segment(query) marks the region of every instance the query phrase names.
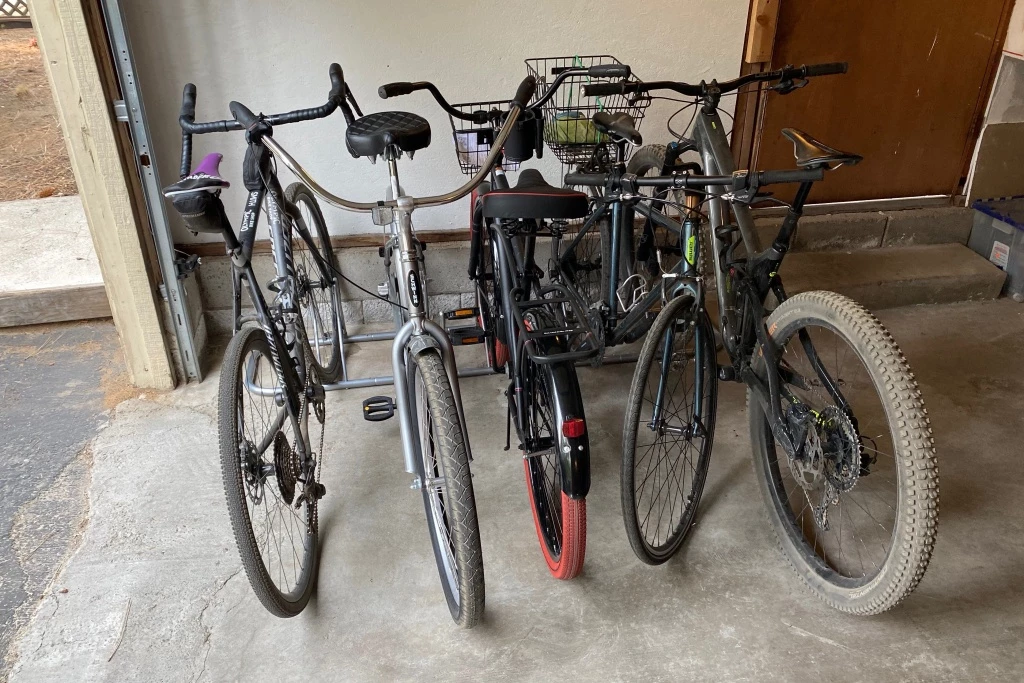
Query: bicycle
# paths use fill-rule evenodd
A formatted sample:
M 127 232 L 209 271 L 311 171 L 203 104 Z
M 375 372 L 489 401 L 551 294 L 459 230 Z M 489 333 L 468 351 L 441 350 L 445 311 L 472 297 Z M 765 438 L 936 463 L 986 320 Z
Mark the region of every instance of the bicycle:
M 457 625 L 468 628 L 478 623 L 484 606 L 484 579 L 478 526 L 469 467 L 471 457 L 452 346 L 441 327 L 429 319 L 421 244 L 415 239 L 410 215 L 416 207 L 446 204 L 470 193 L 469 185 L 443 195 L 423 198 L 405 197 L 399 185 L 397 159 L 429 145 L 430 125 L 415 114 L 387 112 L 363 115 L 337 64 L 330 65 L 331 88 L 326 105 L 273 115 L 256 115 L 237 101 L 229 104 L 233 119 L 195 123 L 195 85 L 186 85 L 179 122 L 183 132 L 181 181 L 166 191 L 191 229 L 222 234 L 234 268 L 254 304 L 257 327 L 246 326 L 236 296 L 236 333 L 228 346 L 221 378 L 219 414 L 222 468 L 234 533 L 250 583 L 266 609 L 279 616 L 295 616 L 308 603 L 318 565 L 316 506 L 326 490 L 318 480 L 326 390 L 347 386 L 324 380 L 344 370 L 320 373 L 295 297 L 307 288 L 335 290 L 343 274 L 338 270 L 314 195 L 342 209 L 372 214 L 377 225 L 390 225 L 391 235 L 382 251 L 389 274 L 387 300 L 395 308 L 398 327 L 393 336 L 392 363 L 397 400 L 386 405 L 364 403 L 364 414 L 375 421 L 399 413 L 405 470 L 414 476 L 413 488 L 421 490 L 434 554 L 449 610 Z M 379 202 L 352 202 L 323 190 L 273 138 L 273 126 L 323 118 L 340 109 L 347 123 L 346 144 L 352 156 L 387 160 L 391 196 Z M 249 194 L 238 237 L 229 222 L 218 194 L 227 185 L 206 162 L 189 175 L 193 134 L 245 130 L 248 147 L 242 175 Z M 269 288 L 276 295 L 268 305 L 251 266 L 252 243 L 261 208 L 267 212 L 277 274 Z M 297 230 L 312 257 L 318 279 L 305 282 L 292 260 L 291 230 Z M 322 339 L 343 366 L 343 322 L 334 293 L 328 335 Z M 528 78 L 521 86 L 498 141 L 503 141 L 531 96 L 534 82 Z M 279 160 L 302 182 L 294 192 L 281 192 L 276 165 Z M 266 546 L 279 542 L 271 524 L 278 519 L 286 523 L 290 555 Z M 321 426 L 320 453 L 313 450 L 305 426 L 312 411 Z M 310 206 L 321 244 L 311 237 L 299 204 Z M 258 438 L 246 434 L 247 418 L 254 418 L 263 427 Z M 253 395 L 265 400 L 261 406 L 246 403 Z M 291 507 L 307 511 L 301 519 Z M 270 498 L 277 518 L 271 519 Z
M 691 139 L 681 139 L 671 154 L 698 151 L 704 168 L 667 162 L 654 176 L 582 174 L 571 182 L 601 185 L 625 199 L 646 187 L 656 191 L 637 211 L 678 237 L 679 267 L 663 276 L 660 289 L 665 303 L 647 335 L 637 364 L 625 417 L 622 469 L 622 504 L 630 543 L 641 561 L 663 563 L 679 549 L 693 521 L 709 463 L 716 408 L 717 380 L 745 383 L 755 470 L 772 526 L 785 555 L 812 592 L 836 609 L 856 614 L 876 614 L 892 608 L 913 591 L 927 568 L 937 525 L 938 473 L 930 425 L 914 376 L 894 340 L 876 318 L 850 298 L 821 290 L 788 297 L 779 273 L 812 186 L 829 170 L 860 162 L 860 156 L 836 150 L 793 128 L 782 131 L 793 143 L 797 170 L 735 171 L 718 108 L 721 96 L 750 83 L 767 83 L 783 95 L 807 84 L 810 77 L 846 73 L 846 64 L 824 64 L 748 75 L 728 82 L 616 84 L 592 85 L 588 94 L 622 93 L 637 96 L 664 89 L 694 99 L 699 105 Z M 800 185 L 772 245 L 762 250 L 753 227 L 749 205 L 764 198 L 761 188 L 782 182 Z M 707 201 L 721 338 L 729 363 L 719 366 L 700 268 L 703 215 L 688 197 Z M 681 211 L 682 225 L 662 210 L 670 204 Z M 770 294 L 779 304 L 770 312 L 765 309 Z
M 452 327 L 449 331 L 458 343 L 487 343 L 488 366 L 509 376 L 505 451 L 510 450 L 513 425 L 524 463 L 529 498 L 543 557 L 552 576 L 563 580 L 577 577 L 584 565 L 586 545 L 586 497 L 590 487 L 590 454 L 583 403 L 574 363 L 594 355 L 596 345 L 577 342 L 575 337 L 588 331 L 568 321 L 583 318 L 583 311 L 560 283 L 542 284 L 543 270 L 536 263 L 537 238 L 551 238 L 556 258 L 558 241 L 570 220 L 584 217 L 589 207 L 586 194 L 548 185 L 536 169 L 523 169 L 515 186 L 510 186 L 502 162 L 491 168 L 489 181 L 478 184 L 472 202 L 469 278 L 476 284 L 477 307 L 451 312 L 447 320 L 473 319 L 477 325 Z M 493 102 L 450 104 L 432 83 L 391 83 L 380 88 L 382 98 L 426 89 L 450 116 L 461 169 L 468 174 L 479 174 L 481 156 L 496 149 L 494 133 L 507 114 Z M 630 77 L 629 67 L 616 64 L 596 64 L 590 67 L 562 67 L 551 85 L 525 111 L 513 135 L 500 146 L 501 158 L 513 167 L 543 152 L 541 134 L 543 108 L 567 79 L 583 73 L 594 79 Z

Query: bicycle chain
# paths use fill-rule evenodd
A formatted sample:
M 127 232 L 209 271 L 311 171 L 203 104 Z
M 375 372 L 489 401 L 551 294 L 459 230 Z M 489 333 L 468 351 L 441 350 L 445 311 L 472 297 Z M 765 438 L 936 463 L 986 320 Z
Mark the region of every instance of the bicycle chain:
M 816 430 L 816 422 L 827 412 L 835 412 L 834 419 L 843 419 L 843 433 L 858 444 L 856 463 L 846 475 L 837 475 L 834 462 L 829 458 L 825 457 L 824 472 L 825 482 L 822 493 L 821 503 L 817 506 L 811 498 L 810 492 L 804 487 L 804 493 L 812 512 L 816 524 L 824 531 L 829 530 L 828 517 L 828 506 L 838 504 L 841 494 L 848 493 L 853 490 L 859 480 L 861 457 L 860 440 L 854 438 L 853 429 L 848 417 L 840 412 L 832 402 L 831 396 L 826 396 L 819 387 L 805 377 L 808 392 L 826 406 L 820 413 L 816 413 L 815 425 L 811 427 Z

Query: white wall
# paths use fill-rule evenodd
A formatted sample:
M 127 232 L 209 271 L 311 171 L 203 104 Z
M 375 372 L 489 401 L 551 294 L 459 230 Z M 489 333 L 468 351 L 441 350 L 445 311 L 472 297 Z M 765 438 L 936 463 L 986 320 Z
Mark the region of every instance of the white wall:
M 332 61 L 339 62 L 364 112 L 405 108 L 429 119 L 433 133 L 432 146 L 399 165 L 407 193 L 422 196 L 452 189 L 466 180 L 457 167 L 449 120 L 425 92 L 384 102 L 376 96 L 377 86 L 390 81 L 432 80 L 452 102 L 509 98 L 526 73 L 524 58 L 581 54 L 611 54 L 628 63 L 643 80 L 731 79 L 739 73 L 748 0 L 644 0 L 625 4 L 619 0 L 556 1 L 344 0 L 179 0 L 172 2 L 125 0 L 124 6 L 162 180 L 166 185 L 177 180 L 181 137 L 176 123 L 183 83 L 193 81 L 198 89 L 197 119 L 228 118 L 227 101 L 237 99 L 256 111 L 276 112 L 324 103 L 329 87 L 327 68 Z M 350 156 L 344 145 L 344 121 L 340 113 L 325 120 L 278 128 L 275 137 L 325 186 L 346 197 L 362 201 L 382 199 L 386 168 Z M 240 133 L 196 136 L 194 160 L 211 151 L 223 152 L 222 174 L 238 185 L 224 194 L 230 217 L 240 216 L 243 194 L 239 169 L 245 146 Z M 418 212 L 414 220 L 420 229 L 465 228 L 469 200 L 457 204 Z M 326 215 L 332 232 L 340 234 L 378 231 L 366 216 L 332 210 Z M 666 141 L 665 124 L 672 103 L 654 102 L 641 129 L 648 142 Z M 550 182 L 557 183 L 557 162 L 548 153 L 540 166 Z M 175 233 L 179 242 L 197 241 L 178 224 Z

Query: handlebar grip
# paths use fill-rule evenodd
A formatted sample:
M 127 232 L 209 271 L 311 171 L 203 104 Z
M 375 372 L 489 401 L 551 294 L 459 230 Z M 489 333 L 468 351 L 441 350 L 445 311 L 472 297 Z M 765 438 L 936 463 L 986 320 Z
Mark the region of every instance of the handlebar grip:
M 758 177 L 759 185 L 794 183 L 799 183 L 811 181 L 818 181 L 824 178 L 824 168 L 814 168 L 812 169 L 793 169 L 764 171 L 758 173 Z
M 229 109 L 234 119 L 245 128 L 248 128 L 257 121 L 257 116 L 244 105 L 236 101 L 229 102 Z
M 599 78 L 619 78 L 626 79 L 630 77 L 631 73 L 631 69 L 629 65 L 621 64 L 606 64 L 604 65 L 596 65 L 589 68 L 587 73 L 590 77 Z
M 848 62 L 840 62 L 836 63 L 828 63 L 804 66 L 804 76 L 809 77 L 844 74 L 848 72 Z
M 396 82 L 383 85 L 379 87 L 378 92 L 381 99 L 386 99 L 397 96 L 407 95 L 419 89 L 412 82 Z
M 589 97 L 593 97 L 615 95 L 621 95 L 627 92 L 628 83 L 601 83 L 597 84 L 584 85 L 583 90 L 583 94 Z
M 536 90 L 537 82 L 535 76 L 527 76 L 521 83 L 517 91 L 512 103 L 522 109 L 526 109 Z
M 184 88 L 180 116 L 190 122 L 194 121 L 195 116 L 196 98 L 196 86 L 191 83 L 187 83 Z
M 346 87 L 342 67 L 337 63 L 332 63 L 329 67 L 329 73 L 332 86 L 329 95 L 330 100 L 337 102 L 339 104 L 344 100 Z
M 582 173 L 570 173 L 565 175 L 564 182 L 566 186 L 587 186 L 602 187 L 606 185 L 608 178 L 608 174 Z

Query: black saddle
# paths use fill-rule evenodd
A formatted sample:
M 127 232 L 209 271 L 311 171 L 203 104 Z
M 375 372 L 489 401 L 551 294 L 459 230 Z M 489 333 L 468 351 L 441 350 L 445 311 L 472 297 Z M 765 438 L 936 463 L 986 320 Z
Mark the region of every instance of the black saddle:
M 521 172 L 515 188 L 494 190 L 482 196 L 483 217 L 505 219 L 569 219 L 582 218 L 587 215 L 589 203 L 588 196 L 584 193 L 568 189 L 554 187 L 546 183 L 539 171 L 532 169 L 526 169 Z
M 347 148 L 354 157 L 371 157 L 383 154 L 387 146 L 394 145 L 405 152 L 413 152 L 427 147 L 430 142 L 431 134 L 429 123 L 423 118 L 415 114 L 403 112 L 378 112 L 359 118 L 348 127 L 346 133 Z
M 781 133 L 794 144 L 794 151 L 797 167 L 809 167 L 823 165 L 831 169 L 844 165 L 854 165 L 860 162 L 863 158 L 862 156 L 837 150 L 822 143 L 803 131 L 791 128 L 784 128 Z
M 592 120 L 598 131 L 606 134 L 617 140 L 622 139 L 636 145 L 642 145 L 642 136 L 636 129 L 633 117 L 623 112 L 602 112 L 595 113 Z

